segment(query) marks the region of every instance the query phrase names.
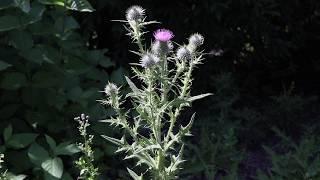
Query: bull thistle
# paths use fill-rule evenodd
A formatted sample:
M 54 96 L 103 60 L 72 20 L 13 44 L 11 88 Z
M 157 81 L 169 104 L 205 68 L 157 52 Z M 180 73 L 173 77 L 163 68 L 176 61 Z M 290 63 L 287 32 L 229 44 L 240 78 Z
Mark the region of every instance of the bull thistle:
M 189 122 L 185 125 L 181 125 L 176 122 L 179 117 L 182 110 L 187 107 L 190 107 L 192 102 L 210 95 L 209 93 L 191 97 L 192 73 L 195 67 L 203 62 L 203 53 L 199 49 L 204 40 L 203 36 L 197 33 L 190 36 L 188 44 L 177 47 L 177 51 L 174 52 L 172 39 L 174 36 L 170 30 L 160 29 L 153 33 L 155 39 L 150 48 L 146 48 L 143 38 L 145 26 L 149 24 L 158 23 L 155 21 L 146 21 L 145 10 L 139 6 L 132 6 L 127 11 L 126 20 L 119 22 L 124 22 L 129 35 L 137 45 L 139 52 L 131 51 L 140 57 L 140 63 L 134 63 L 132 69 L 134 75 L 141 84 L 137 86 L 130 78 L 126 77 L 125 78 L 131 90 L 131 92 L 125 96 L 121 96 L 120 88 L 112 83 L 108 83 L 105 88 L 106 99 L 99 100 L 102 104 L 110 106 L 115 110 L 116 115 L 112 118 L 100 121 L 109 123 L 124 130 L 122 138 L 116 138 L 103 135 L 101 136 L 118 146 L 117 153 L 124 152 L 126 155 L 124 159 L 135 159 L 137 167 L 141 165 L 142 173 L 137 173 L 128 168 L 128 172 L 134 180 L 148 179 L 159 180 L 167 180 L 176 179 L 184 161 L 183 157 L 183 152 L 184 146 L 183 137 L 192 135 L 190 130 L 194 120 L 195 114 L 193 114 Z M 125 110 L 122 103 L 128 99 L 132 102 L 133 109 Z

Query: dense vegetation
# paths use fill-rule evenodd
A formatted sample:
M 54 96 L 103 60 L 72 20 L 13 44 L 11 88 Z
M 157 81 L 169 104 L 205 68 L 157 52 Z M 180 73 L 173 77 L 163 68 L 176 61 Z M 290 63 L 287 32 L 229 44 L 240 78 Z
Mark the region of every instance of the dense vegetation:
M 5 155 L 3 169 L 8 169 L 10 173 L 27 175 L 29 179 L 76 179 L 79 173 L 74 163 L 81 154 L 75 143 L 81 141 L 74 117 L 82 113 L 90 115 L 89 133 L 96 136 L 93 140 L 94 160 L 102 179 L 129 179 L 125 166 L 134 162 L 119 160 L 124 157 L 114 155 L 115 146 L 102 140 L 99 135 L 119 136 L 120 132 L 96 121 L 113 115 L 112 109 L 105 109 L 95 101 L 103 96 L 101 92 L 108 80 L 127 87 L 123 74 L 131 74 L 128 64 L 136 60 L 136 55 L 128 51 L 135 49 L 121 24 L 110 20 L 124 19 L 125 9 L 136 3 L 147 9 L 149 19 L 156 19 L 164 23 L 149 26 L 150 32 L 162 27 L 171 29 L 175 33 L 174 42 L 185 42 L 185 38 L 195 31 L 203 34 L 206 39 L 204 45 L 206 62 L 195 73 L 192 94 L 211 92 L 215 95 L 193 104 L 193 109 L 184 112 L 185 117 L 190 117 L 195 110 L 197 115 L 192 131 L 194 136 L 186 139 L 187 143 L 184 154 L 186 161 L 179 177 L 186 179 L 320 179 L 320 161 L 319 150 L 320 144 L 319 101 L 320 81 L 319 77 L 320 67 L 318 45 L 320 41 L 320 2 L 316 0 L 299 1 L 249 0 L 229 0 L 144 1 L 92 0 L 88 2 L 83 0 L 0 0 L 0 127 L 2 134 L 0 142 L 0 152 Z M 181 117 L 178 121 L 184 124 L 186 118 Z

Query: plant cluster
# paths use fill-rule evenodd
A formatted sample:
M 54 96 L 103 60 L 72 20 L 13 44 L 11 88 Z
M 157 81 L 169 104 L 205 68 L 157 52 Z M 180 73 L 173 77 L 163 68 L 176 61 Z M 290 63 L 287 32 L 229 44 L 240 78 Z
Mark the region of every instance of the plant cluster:
M 320 145 L 320 139 L 316 136 L 312 135 L 315 133 L 313 131 L 309 132 L 306 132 L 299 142 L 299 143 L 294 142 L 291 138 L 282 133 L 277 129 L 273 129 L 276 133 L 281 139 L 281 143 L 278 144 L 277 147 L 269 147 L 265 146 L 264 148 L 270 157 L 272 163 L 272 167 L 267 172 L 259 171 L 257 178 L 260 180 L 271 180 L 276 179 L 283 180 L 287 179 L 298 180 L 305 180 L 320 179 L 320 156 L 319 151 Z
M 101 101 L 101 103 L 112 107 L 116 111 L 116 116 L 102 121 L 107 122 L 124 130 L 125 134 L 119 139 L 103 135 L 104 138 L 120 147 L 116 152 L 124 152 L 126 155 L 124 159 L 136 159 L 136 166 L 142 166 L 144 171 L 139 175 L 132 170 L 128 168 L 129 173 L 135 180 L 142 179 L 144 175 L 148 179 L 163 180 L 176 179 L 183 162 L 186 161 L 182 158 L 184 147 L 183 137 L 192 135 L 190 130 L 194 120 L 195 114 L 192 115 L 191 119 L 185 126 L 180 124 L 178 120 L 183 109 L 190 106 L 193 101 L 206 97 L 211 94 L 206 94 L 195 96 L 191 96 L 192 72 L 203 61 L 203 53 L 199 50 L 204 40 L 203 36 L 197 33 L 190 36 L 188 44 L 184 45 L 179 45 L 176 51 L 173 49 L 175 44 L 172 40 L 174 36 L 170 30 L 164 29 L 160 29 L 154 32 L 154 40 L 148 49 L 144 43 L 143 35 L 147 32 L 144 31 L 146 25 L 156 23 L 156 21 L 146 21 L 145 10 L 139 6 L 132 6 L 127 10 L 125 22 L 127 25 L 128 34 L 137 45 L 139 49 L 139 52 L 131 51 L 140 57 L 140 63 L 133 63 L 132 70 L 135 78 L 142 84 L 137 86 L 130 78 L 126 77 L 126 80 L 131 90 L 125 97 L 121 95 L 120 90 L 114 83 L 108 83 L 104 89 L 107 99 Z M 124 110 L 124 103 L 127 97 L 132 102 L 133 108 L 128 110 Z
M 97 168 L 93 165 L 94 159 L 94 153 L 92 148 L 93 140 L 94 136 L 87 133 L 87 127 L 89 127 L 90 126 L 89 121 L 89 116 L 85 115 L 86 114 L 82 114 L 74 119 L 79 123 L 78 129 L 79 131 L 83 141 L 83 143 L 78 143 L 79 148 L 83 154 L 76 162 L 77 167 L 80 169 L 80 175 L 77 179 L 92 180 L 96 180 L 98 175 L 98 168 Z

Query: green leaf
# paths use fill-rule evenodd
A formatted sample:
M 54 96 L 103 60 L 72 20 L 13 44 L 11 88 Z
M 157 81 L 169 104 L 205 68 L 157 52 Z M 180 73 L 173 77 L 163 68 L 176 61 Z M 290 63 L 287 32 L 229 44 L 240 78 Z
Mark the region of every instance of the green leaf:
M 81 87 L 77 86 L 73 88 L 68 91 L 67 94 L 68 99 L 72 100 L 72 101 L 76 102 L 81 95 L 83 94 L 83 89 L 82 91 Z
M 72 10 L 84 12 L 91 12 L 95 10 L 93 8 L 87 0 L 68 0 L 67 8 Z
M 64 4 L 65 0 L 38 0 L 39 2 L 44 4 L 51 5 L 55 5 L 64 6 Z
M 29 12 L 28 14 L 22 14 L 22 13 L 15 15 L 17 16 L 11 15 L 7 15 L 0 17 L 0 32 L 2 31 L 6 31 L 19 28 L 23 26 L 37 22 L 40 20 L 41 20 L 42 15 L 45 10 L 45 7 L 42 5 L 37 5 L 35 4 Z
M 24 16 L 19 17 L 19 19 L 24 27 L 26 25 L 32 24 L 41 20 L 42 16 L 45 11 L 45 6 L 44 6 L 40 4 L 34 4 L 36 3 L 32 4 L 32 8 L 29 13 Z
M 59 80 L 56 74 L 55 76 L 55 73 L 51 71 L 44 71 L 38 70 L 32 77 L 32 81 L 33 87 L 45 88 L 56 87 L 59 82 L 60 78 Z
M 19 21 L 18 17 L 10 15 L 8 15 L 0 17 L 0 32 L 2 31 L 6 31 L 10 30 L 15 29 L 21 26 L 20 22 Z
M 3 134 L 5 142 L 6 142 L 11 138 L 13 130 L 11 124 L 9 126 L 5 128 Z
M 1 0 L 0 3 L 0 10 L 8 8 L 14 5 L 14 2 L 11 0 Z
M 125 78 L 129 86 L 133 92 L 133 93 L 138 94 L 140 93 L 140 91 L 132 81 L 126 76 L 125 77 Z
M 124 145 L 125 141 L 124 143 L 125 140 L 125 137 L 124 136 L 120 139 L 118 139 L 104 135 L 101 135 L 103 138 L 116 145 L 120 146 Z
M 80 27 L 78 23 L 73 17 L 69 16 L 63 16 L 56 20 L 55 25 L 54 25 L 58 32 L 60 32 L 64 33 L 71 30 L 76 29 L 78 29 Z
M 28 50 L 25 50 L 21 51 L 19 55 L 26 59 L 27 60 L 40 64 L 42 64 L 43 61 L 50 62 L 48 63 L 53 63 L 47 56 L 47 54 L 45 50 L 46 49 L 44 49 L 40 47 L 36 47 Z
M 143 179 L 142 175 L 140 176 L 138 176 L 135 172 L 128 168 L 127 169 L 127 170 L 131 177 L 135 180 L 142 180 Z
M 63 171 L 63 165 L 62 160 L 58 157 L 56 157 L 52 159 L 49 159 L 45 161 L 41 164 L 42 169 L 46 172 L 53 176 L 53 177 L 60 178 L 62 177 Z
M 23 12 L 27 13 L 29 12 L 31 8 L 30 7 L 30 0 L 14 0 L 17 7 L 19 7 Z
M 39 134 L 29 133 L 19 133 L 21 134 L 16 134 L 12 135 L 10 139 L 8 140 L 7 144 L 8 146 L 13 148 L 18 149 L 24 148 L 31 144 L 35 140 L 38 135 Z
M 22 50 L 24 50 L 32 48 L 33 44 L 33 42 L 32 35 L 29 33 L 25 31 L 21 30 L 14 30 L 16 31 L 12 31 L 9 33 L 9 37 L 11 40 L 11 44 L 16 48 Z
M 118 70 L 113 71 L 110 78 L 111 78 L 111 81 L 117 84 L 124 84 L 125 80 L 124 77 L 125 71 L 124 69 L 120 67 L 121 68 L 116 69 Z
M 8 68 L 8 67 L 13 66 L 3 61 L 0 61 L 0 71 L 2 71 Z
M 45 135 L 46 140 L 52 150 L 54 150 L 56 147 L 56 143 L 54 139 L 47 135 Z
M 56 156 L 57 155 L 69 155 L 69 156 L 74 154 L 80 152 L 80 150 L 77 145 L 73 144 L 70 144 L 66 142 L 64 143 L 62 143 L 57 146 L 54 152 Z
M 106 68 L 113 67 L 115 64 L 108 58 L 105 57 L 99 61 L 99 63 L 102 67 Z
M 49 158 L 49 153 L 41 146 L 36 143 L 34 143 L 29 147 L 28 152 L 28 156 L 31 162 L 39 166 L 45 161 Z
M 7 173 L 8 178 L 11 180 L 22 180 L 26 179 L 27 176 L 22 174 L 18 175 L 15 175 L 11 173 Z
M 27 84 L 27 80 L 25 75 L 21 73 L 17 72 L 10 72 L 3 74 L 2 77 L 3 78 L 0 84 L 0 87 L 4 89 L 11 90 L 15 90 L 20 88 L 26 85 Z
M 102 50 L 91 50 L 86 53 L 86 58 L 90 64 L 96 65 L 98 64 L 102 66 L 103 67 L 108 68 L 114 66 L 114 64 L 115 63 L 111 62 L 110 58 L 107 57 L 103 54 L 108 50 L 104 49 Z
M 201 99 L 206 97 L 209 96 L 214 95 L 211 93 L 205 93 L 207 94 L 196 95 L 198 96 L 193 96 L 189 98 L 188 97 L 188 101 L 193 102 L 193 101 Z
M 65 5 L 65 0 L 39 0 L 39 2 L 44 4 L 55 5 L 64 6 L 68 9 L 77 11 L 86 12 L 90 12 L 94 11 L 94 10 L 90 4 L 87 0 L 66 0 L 66 4 Z

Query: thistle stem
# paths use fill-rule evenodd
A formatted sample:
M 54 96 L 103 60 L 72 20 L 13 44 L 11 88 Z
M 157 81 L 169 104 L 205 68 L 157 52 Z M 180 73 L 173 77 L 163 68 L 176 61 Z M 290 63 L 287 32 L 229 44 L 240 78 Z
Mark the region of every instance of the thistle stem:
M 138 24 L 136 25 L 135 25 L 133 29 L 134 33 L 135 41 L 136 39 L 136 44 L 138 45 L 140 53 L 144 54 L 145 52 L 145 51 L 142 44 L 141 31 L 140 33 L 141 29 L 139 24 Z
M 189 83 L 190 82 L 193 69 L 194 65 L 193 61 L 190 61 L 190 65 L 187 73 L 184 79 L 183 84 L 182 91 L 179 97 L 180 99 L 184 98 L 187 92 Z M 165 138 L 165 143 L 167 143 L 169 141 L 170 135 L 172 131 L 175 124 L 176 120 L 179 115 L 182 108 L 182 105 L 179 106 L 179 107 L 175 109 L 175 112 L 173 117 L 171 117 L 171 119 L 169 129 Z

